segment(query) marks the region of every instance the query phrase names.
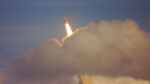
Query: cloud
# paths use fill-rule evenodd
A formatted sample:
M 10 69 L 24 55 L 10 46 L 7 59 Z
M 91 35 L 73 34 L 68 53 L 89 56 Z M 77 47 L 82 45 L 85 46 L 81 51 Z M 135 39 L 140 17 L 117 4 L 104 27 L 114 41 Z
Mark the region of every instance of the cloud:
M 150 57 L 150 51 L 149 53 L 150 47 L 150 34 L 145 32 L 141 30 L 138 24 L 134 21 L 129 19 L 129 20 L 122 21 L 118 20 L 113 20 L 110 22 L 106 21 L 102 21 L 98 23 L 91 23 L 86 26 L 79 29 L 74 34 L 74 35 L 68 38 L 65 38 L 63 45 L 64 46 L 60 46 L 59 40 L 55 39 L 51 39 L 44 43 L 39 46 L 39 47 L 31 49 L 21 56 L 16 59 L 15 58 L 12 62 L 12 67 L 11 72 L 16 81 L 37 81 L 56 78 L 60 76 L 67 76 L 65 75 L 71 76 L 75 74 L 80 74 L 84 73 L 108 76 L 114 77 L 115 76 L 117 77 L 128 76 L 136 78 L 146 79 L 150 80 L 150 61 L 149 63 Z
M 130 77 L 115 77 L 115 78 L 103 76 L 92 76 L 93 82 L 93 84 L 150 84 L 150 81 L 145 80 L 137 79 Z
M 91 80 L 92 78 L 92 83 L 89 83 L 88 80 L 85 80 L 86 83 L 81 83 L 82 84 L 150 84 L 150 81 L 146 80 L 138 79 L 136 79 L 132 77 L 127 76 L 123 77 L 111 77 L 99 75 L 90 75 L 91 76 L 89 76 Z M 73 80 L 72 84 L 80 84 L 80 81 L 78 77 L 75 75 L 74 77 L 73 75 L 72 82 Z
M 16 82 L 13 83 L 15 84 L 73 84 L 73 81 L 75 83 L 72 78 L 74 77 L 68 76 L 58 76 L 53 78 L 48 78 L 37 80 L 32 80 L 20 81 L 20 80 Z M 11 82 L 10 84 L 12 84 Z

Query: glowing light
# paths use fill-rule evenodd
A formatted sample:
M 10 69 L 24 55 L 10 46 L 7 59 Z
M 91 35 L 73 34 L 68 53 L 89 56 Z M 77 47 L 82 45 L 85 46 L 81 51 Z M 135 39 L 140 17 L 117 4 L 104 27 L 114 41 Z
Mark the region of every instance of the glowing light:
M 67 36 L 71 36 L 73 34 L 71 28 L 69 24 L 65 24 L 67 35 Z
M 94 84 L 92 82 L 92 78 L 87 74 L 83 74 L 79 76 L 80 78 L 80 80 L 81 84 Z

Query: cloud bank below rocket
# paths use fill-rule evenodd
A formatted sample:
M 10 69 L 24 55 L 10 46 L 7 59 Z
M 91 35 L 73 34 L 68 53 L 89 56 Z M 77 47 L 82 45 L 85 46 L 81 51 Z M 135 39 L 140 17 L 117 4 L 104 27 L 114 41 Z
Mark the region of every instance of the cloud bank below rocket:
M 106 21 L 102 21 L 98 23 L 91 23 L 86 26 L 81 28 L 75 34 L 70 37 L 65 39 L 62 47 L 59 46 L 59 43 L 57 39 L 52 39 L 40 45 L 39 47 L 31 49 L 21 56 L 16 59 L 15 58 L 12 62 L 12 66 L 11 73 L 15 78 L 15 80 L 23 81 L 28 80 L 41 80 L 49 78 L 54 78 L 59 76 L 79 74 L 86 73 L 91 74 L 102 75 L 111 77 L 118 76 L 116 77 L 124 76 L 128 76 L 137 78 L 150 80 L 150 61 L 149 63 L 150 57 L 150 51 L 149 53 L 150 47 L 150 33 L 147 33 L 141 30 L 139 26 L 135 21 L 128 19 L 129 20 L 122 21 L 118 20 Z

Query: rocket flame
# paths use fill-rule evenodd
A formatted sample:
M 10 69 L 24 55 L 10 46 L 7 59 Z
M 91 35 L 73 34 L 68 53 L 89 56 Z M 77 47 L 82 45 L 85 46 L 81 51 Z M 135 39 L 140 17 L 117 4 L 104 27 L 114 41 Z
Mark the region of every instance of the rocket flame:
M 81 84 L 93 84 L 92 79 L 88 74 L 81 74 L 83 75 L 79 75 L 80 83 Z
M 68 37 L 69 35 L 69 37 L 73 34 L 70 26 L 67 22 L 67 24 L 65 24 L 67 35 Z

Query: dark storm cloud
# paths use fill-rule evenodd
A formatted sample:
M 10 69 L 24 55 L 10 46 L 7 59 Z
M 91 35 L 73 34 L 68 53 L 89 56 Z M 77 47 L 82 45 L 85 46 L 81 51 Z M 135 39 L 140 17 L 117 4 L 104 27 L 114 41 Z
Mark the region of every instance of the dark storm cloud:
M 31 49 L 20 57 L 17 58 L 12 61 L 12 73 L 16 78 L 16 80 L 42 80 L 44 79 L 56 77 L 62 75 L 70 75 L 83 73 L 98 74 L 112 76 L 129 76 L 133 77 L 146 79 L 150 79 L 150 61 L 149 63 L 150 57 L 150 34 L 148 33 L 143 32 L 135 21 L 131 20 L 120 21 L 118 20 L 113 20 L 110 22 L 106 21 L 102 21 L 98 23 L 91 23 L 88 25 L 80 29 L 74 35 L 69 38 L 65 39 L 62 47 L 58 46 L 60 45 L 58 40 L 57 39 L 53 39 L 46 42 L 40 45 L 39 47 Z

